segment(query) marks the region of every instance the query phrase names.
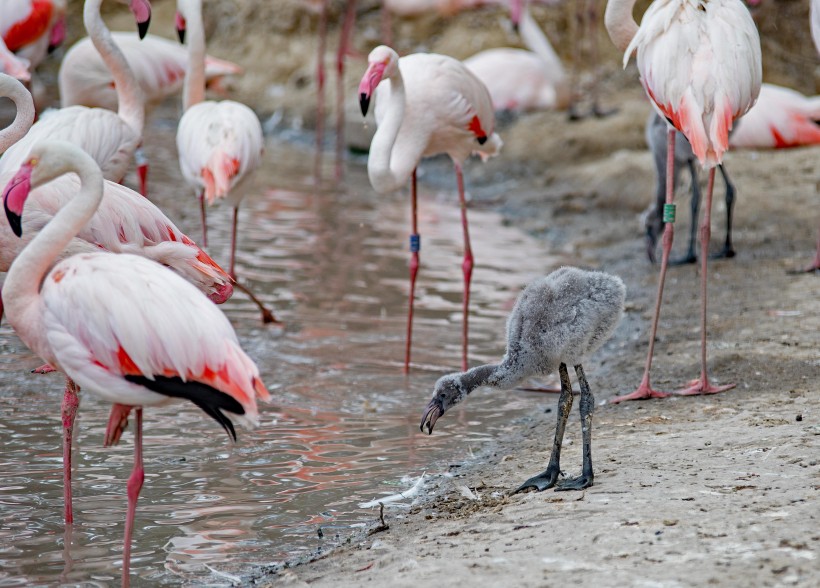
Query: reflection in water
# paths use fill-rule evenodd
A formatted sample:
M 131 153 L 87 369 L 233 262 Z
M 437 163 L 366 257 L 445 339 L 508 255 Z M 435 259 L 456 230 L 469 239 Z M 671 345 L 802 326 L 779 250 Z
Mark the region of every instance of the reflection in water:
M 175 404 L 146 412 L 145 482 L 138 506 L 131 579 L 158 584 L 179 584 L 180 578 L 227 583 L 231 575 L 317 549 L 319 527 L 330 537 L 376 517 L 355 505 L 397 488 L 384 485 L 439 469 L 502 432 L 516 414 L 532 409 L 538 398 L 513 394 L 492 397 L 481 393 L 431 438 L 418 432 L 418 420 L 437 376 L 458 368 L 460 353 L 462 239 L 455 190 L 445 192 L 442 203 L 422 187 L 419 216 L 424 243 L 416 306 L 414 365 L 409 379 L 402 375 L 406 308 L 409 208 L 406 196 L 378 197 L 369 188 L 363 166 L 351 166 L 344 189 L 320 191 L 300 187 L 311 174 L 311 156 L 269 142 L 264 166 L 257 180 L 256 197 L 248 197 L 240 221 L 239 272 L 285 323 L 285 327 L 260 325 L 256 308 L 238 292 L 224 307 L 249 355 L 256 360 L 275 400 L 261 409 L 262 426 L 254 432 L 239 431 L 239 442 L 233 445 L 191 404 Z M 27 371 L 40 364 L 5 325 L 0 335 L 0 586 L 86 582 L 110 585 L 119 579 L 125 487 L 133 458 L 130 433 L 116 449 L 101 446 L 109 405 L 85 395 L 79 412 L 75 477 L 75 526 L 68 531 L 63 527 L 59 407 L 61 375 L 31 376 Z M 503 352 L 504 318 L 520 287 L 532 277 L 550 271 L 556 264 L 531 239 L 502 225 L 494 214 L 471 210 L 475 260 L 470 359 L 473 364 L 494 360 Z M 184 188 L 176 163 L 170 119 L 156 122 L 146 143 L 151 146 L 153 198 L 190 234 L 197 235 L 198 213 L 195 198 Z M 213 258 L 227 262 L 231 211 L 221 206 L 210 215 Z

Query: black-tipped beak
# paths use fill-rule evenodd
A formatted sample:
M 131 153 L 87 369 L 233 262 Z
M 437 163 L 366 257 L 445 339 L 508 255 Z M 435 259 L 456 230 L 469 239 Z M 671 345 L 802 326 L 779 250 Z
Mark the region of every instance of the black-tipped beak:
M 486 135 L 478 137 L 477 138 L 477 142 L 481 145 L 485 144 L 486 143 L 488 138 L 487 137 Z
M 423 433 L 426 426 L 428 434 L 432 434 L 433 429 L 435 424 L 438 419 L 444 412 L 440 402 L 437 398 L 433 398 L 426 408 L 421 420 L 420 429 Z
M 514 33 L 517 34 L 519 33 L 519 25 L 517 22 L 513 22 L 512 25 Z
M 366 116 L 368 111 L 369 106 L 370 98 L 366 93 L 362 92 L 359 99 L 361 111 L 363 116 Z
M 5 210 L 7 219 L 10 226 L 14 234 L 19 238 L 22 236 L 21 216 L 9 210 L 8 206 L 4 205 Z
M 180 43 L 180 44 L 184 44 L 185 43 L 186 29 L 177 29 L 177 36 Z
M 143 40 L 149 30 L 150 22 L 151 21 L 150 16 L 146 21 L 137 23 L 139 38 Z

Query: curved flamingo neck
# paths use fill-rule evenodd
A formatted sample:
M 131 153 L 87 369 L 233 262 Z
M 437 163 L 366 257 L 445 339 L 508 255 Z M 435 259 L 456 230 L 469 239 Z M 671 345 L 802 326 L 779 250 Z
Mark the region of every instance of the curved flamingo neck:
M 555 84 L 559 106 L 566 106 L 569 102 L 570 96 L 569 87 L 565 70 L 559 57 L 541 28 L 532 16 L 529 9 L 529 2 L 525 2 L 519 25 L 519 33 L 525 46 L 539 57 L 546 65 L 545 71 L 549 74 Z
M 605 12 L 605 25 L 611 39 L 615 46 L 622 51 L 626 51 L 635 35 L 637 34 L 639 27 L 633 16 L 633 10 L 636 0 L 608 0 Z
M 4 74 L 0 74 L 0 96 L 10 98 L 16 107 L 16 115 L 11 125 L 0 131 L 0 155 L 22 138 L 28 131 L 34 122 L 35 112 L 32 96 L 20 82 L 13 78 Z
M 395 163 L 401 163 L 399 157 L 394 157 L 394 148 L 404 117 L 406 105 L 406 96 L 403 78 L 398 66 L 395 74 L 388 79 L 390 86 L 389 100 L 386 109 L 386 115 L 379 125 L 371 143 L 368 159 L 368 176 L 374 190 L 379 193 L 387 193 L 395 190 L 406 184 L 417 162 L 412 162 L 412 167 L 408 170 L 397 170 Z
M 142 137 L 145 115 L 144 110 L 144 96 L 135 76 L 124 55 L 113 39 L 100 14 L 101 0 L 86 0 L 83 15 L 84 24 L 94 46 L 113 75 L 118 101 L 118 116 L 125 121 L 138 137 Z
M 206 44 L 203 19 L 202 18 L 201 3 L 197 0 L 180 7 L 186 22 L 186 31 L 188 51 L 188 63 L 183 94 L 183 106 L 184 110 L 205 100 L 205 68 Z
M 3 286 L 3 298 L 8 316 L 14 318 L 14 328 L 26 330 L 29 325 L 37 325 L 40 320 L 39 304 L 41 284 L 58 256 L 94 214 L 103 196 L 103 177 L 100 169 L 91 157 L 72 145 L 51 143 L 49 155 L 37 165 L 42 168 L 35 173 L 40 176 L 32 187 L 43 184 L 68 172 L 74 172 L 79 175 L 81 184 L 80 190 L 29 243 L 12 263 Z M 41 354 L 41 350 L 27 341 L 36 353 Z M 53 358 L 43 357 L 49 362 Z

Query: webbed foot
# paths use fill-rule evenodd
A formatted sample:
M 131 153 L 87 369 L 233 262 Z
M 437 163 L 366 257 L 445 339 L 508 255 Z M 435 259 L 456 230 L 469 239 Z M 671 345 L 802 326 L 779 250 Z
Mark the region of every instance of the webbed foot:
M 593 477 L 591 474 L 587 476 L 583 474 L 577 477 L 562 480 L 556 484 L 555 491 L 560 491 L 581 490 L 593 486 Z
M 538 493 L 555 486 L 561 471 L 557 468 L 553 469 L 549 468 L 537 476 L 532 477 L 527 480 L 516 489 L 513 494 L 519 493 L 531 488 L 535 489 Z

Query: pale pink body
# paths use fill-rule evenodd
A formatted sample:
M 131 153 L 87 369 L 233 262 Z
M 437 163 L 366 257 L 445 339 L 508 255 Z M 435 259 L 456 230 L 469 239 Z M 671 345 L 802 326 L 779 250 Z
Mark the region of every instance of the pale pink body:
M 820 96 L 808 97 L 794 90 L 770 84 L 762 84 L 757 102 L 740 120 L 729 141 L 732 148 L 785 148 L 820 143 Z
M 135 33 L 125 32 L 113 32 L 112 37 L 122 51 L 138 82 L 148 104 L 158 102 L 179 92 L 182 88 L 188 61 L 188 51 L 177 42 L 152 35 L 148 35 L 141 41 Z M 84 38 L 73 45 L 66 54 L 60 66 L 59 84 L 62 107 L 78 105 L 116 110 L 118 103 L 113 77 L 89 38 Z M 231 62 L 206 56 L 205 77 L 208 82 L 224 76 L 239 74 L 243 68 Z

